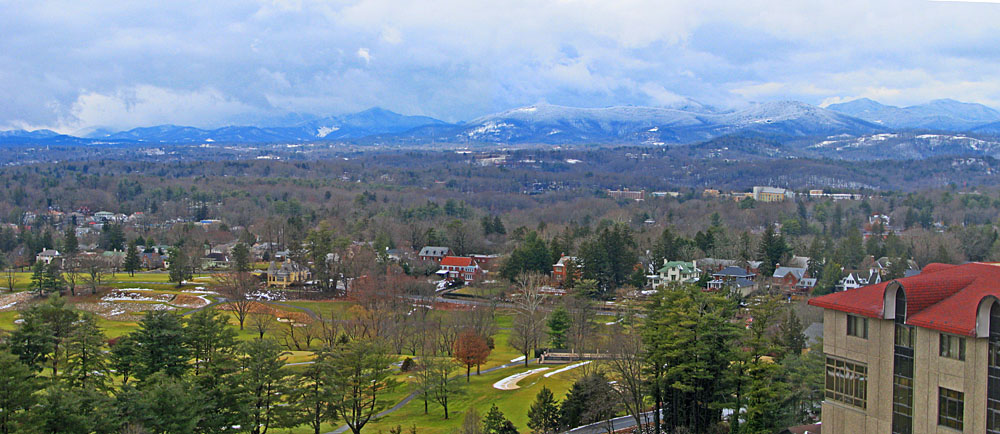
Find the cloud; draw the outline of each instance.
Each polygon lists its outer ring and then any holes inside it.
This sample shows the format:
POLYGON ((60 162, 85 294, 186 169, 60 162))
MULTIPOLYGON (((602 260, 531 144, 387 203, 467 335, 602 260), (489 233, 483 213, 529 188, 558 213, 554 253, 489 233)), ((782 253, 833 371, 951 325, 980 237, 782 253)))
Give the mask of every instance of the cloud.
POLYGON ((357 50, 357 55, 360 59, 364 60, 366 65, 371 63, 371 57, 369 49, 367 48, 362 47, 357 50))
POLYGON ((253 107, 228 98, 216 89, 208 88, 191 91, 179 91, 146 85, 120 89, 110 94, 94 92, 85 92, 72 104, 68 116, 60 121, 54 130, 64 133, 78 133, 82 130, 97 127, 116 129, 125 129, 140 125, 155 125, 169 123, 199 127, 213 126, 220 120, 254 111, 253 107))
POLYGON ((579 106, 669 105, 687 97, 722 107, 750 100, 793 99, 822 104, 865 95, 892 104, 911 104, 945 96, 997 105, 1000 100, 1000 30, 994 19, 1000 5, 902 0, 817 0, 711 0, 700 2, 673 0, 513 0, 501 3, 482 0, 333 0, 192 1, 123 4, 107 0, 84 3, 58 0, 6 4, 0 23, 0 125, 50 126, 62 129, 103 127, 126 128, 170 122, 210 127, 294 112, 327 115, 377 107, 459 121, 539 101, 579 106))

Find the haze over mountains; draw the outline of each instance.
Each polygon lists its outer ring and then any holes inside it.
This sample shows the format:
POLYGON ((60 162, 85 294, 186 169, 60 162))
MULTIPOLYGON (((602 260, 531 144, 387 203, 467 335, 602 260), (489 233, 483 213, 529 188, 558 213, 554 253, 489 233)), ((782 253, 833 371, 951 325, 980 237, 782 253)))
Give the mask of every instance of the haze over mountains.
MULTIPOLYGON (((823 143, 839 143, 839 150, 860 148, 850 145, 852 138, 898 132, 892 138, 902 140, 933 132, 944 138, 932 140, 936 143, 953 136, 971 151, 977 151, 965 135, 989 137, 1000 132, 1000 112, 983 105, 944 99, 909 107, 888 106, 869 99, 859 99, 822 108, 797 101, 754 103, 735 109, 720 110, 689 99, 667 107, 626 106, 602 108, 579 108, 542 104, 512 109, 460 123, 450 123, 428 117, 403 115, 375 107, 358 113, 330 117, 290 116, 295 122, 273 126, 230 126, 214 129, 169 125, 146 127, 117 132, 99 131, 83 137, 63 135, 47 130, 0 132, 0 145, 55 144, 187 144, 212 142, 237 144, 339 142, 406 146, 436 144, 505 145, 529 144, 593 145, 643 144, 650 145, 678 145, 702 142, 723 136, 740 135, 767 137, 778 143, 815 139, 810 149, 824 149, 823 143)), ((918 159, 920 153, 909 153, 918 159)))

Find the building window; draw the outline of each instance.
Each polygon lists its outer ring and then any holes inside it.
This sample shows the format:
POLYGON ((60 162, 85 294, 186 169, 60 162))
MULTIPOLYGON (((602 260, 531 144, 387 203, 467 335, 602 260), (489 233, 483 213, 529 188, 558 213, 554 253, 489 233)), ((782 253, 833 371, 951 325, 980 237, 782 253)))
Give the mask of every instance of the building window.
POLYGON ((825 398, 864 409, 866 408, 867 392, 867 368, 865 364, 833 357, 826 357, 826 383, 825 398))
POLYGON ((867 339, 868 337, 868 318, 849 314, 847 317, 847 335, 867 339))
POLYGON ((943 388, 939 388, 938 424, 947 427, 963 431, 964 393, 943 388))
POLYGON ((952 335, 941 334, 939 340, 940 346, 939 356, 965 361, 965 357, 966 341, 964 337, 952 335))

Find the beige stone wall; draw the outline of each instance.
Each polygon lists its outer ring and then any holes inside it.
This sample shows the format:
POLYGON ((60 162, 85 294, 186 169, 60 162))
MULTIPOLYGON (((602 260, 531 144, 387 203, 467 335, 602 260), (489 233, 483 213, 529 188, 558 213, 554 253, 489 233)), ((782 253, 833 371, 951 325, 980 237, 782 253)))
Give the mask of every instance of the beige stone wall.
POLYGON ((867 396, 867 409, 862 410, 855 407, 829 400, 824 402, 822 419, 824 432, 837 433, 891 433, 891 405, 894 326, 892 321, 869 318, 869 331, 868 340, 847 335, 847 313, 827 309, 824 313, 824 352, 829 355, 867 364, 869 377, 867 396))
POLYGON ((942 387, 964 393, 964 433, 980 433, 985 432, 988 339, 978 339, 966 336, 966 355, 965 362, 940 356, 940 333, 934 330, 919 329, 916 336, 915 387, 915 414, 919 416, 914 418, 914 432, 945 433, 955 433, 960 431, 950 428, 938 426, 938 388, 942 387))
MULTIPOLYGON (((846 335, 847 313, 827 309, 824 313, 824 352, 829 355, 867 364, 869 375, 867 409, 863 410, 831 400, 823 401, 822 416, 824 433, 839 434, 869 433, 874 434, 891 433, 894 322, 869 318, 869 336, 868 340, 846 335)), ((960 361, 939 356, 939 331, 917 328, 915 342, 914 403, 914 433, 955 433, 959 431, 937 425, 939 386, 965 393, 964 433, 985 433, 986 382, 988 340, 966 337, 966 360, 960 361)))

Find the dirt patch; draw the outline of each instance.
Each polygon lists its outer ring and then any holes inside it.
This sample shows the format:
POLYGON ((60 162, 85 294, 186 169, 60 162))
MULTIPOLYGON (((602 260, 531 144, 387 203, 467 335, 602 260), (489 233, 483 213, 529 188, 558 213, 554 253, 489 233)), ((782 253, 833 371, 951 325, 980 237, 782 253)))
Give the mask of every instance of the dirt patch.
MULTIPOLYGON (((277 308, 258 302, 253 302, 250 307, 249 312, 255 314, 265 314, 273 316, 280 320, 291 321, 295 323, 310 323, 314 320, 309 315, 304 312, 298 311, 290 311, 277 308)), ((230 304, 226 304, 219 307, 222 310, 228 311, 233 310, 233 306, 230 304)))
POLYGON ((34 297, 33 293, 25 291, 26 292, 21 292, 9 294, 0 295, 0 312, 16 310, 22 305, 34 297))
POLYGON ((91 312, 108 320, 121 321, 138 321, 142 319, 146 311, 174 310, 175 308, 168 305, 157 303, 112 302, 104 301, 99 302, 91 302, 77 303, 76 308, 91 312))
POLYGON ((206 306, 211 302, 206 297, 195 295, 181 294, 175 296, 171 304, 178 307, 189 308, 198 308, 206 306))

